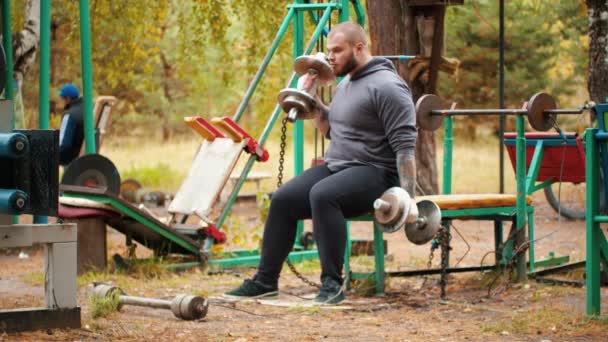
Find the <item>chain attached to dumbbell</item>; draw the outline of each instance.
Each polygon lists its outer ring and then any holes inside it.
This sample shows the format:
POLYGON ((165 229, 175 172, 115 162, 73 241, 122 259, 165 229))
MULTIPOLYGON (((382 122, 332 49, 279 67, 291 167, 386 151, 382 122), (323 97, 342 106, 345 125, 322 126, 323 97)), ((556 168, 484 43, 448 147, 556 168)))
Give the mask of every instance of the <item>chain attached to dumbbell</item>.
POLYGON ((93 295, 102 298, 109 298, 113 296, 118 296, 119 303, 118 310, 124 305, 130 305, 155 308, 166 309, 171 310, 175 317, 185 320, 196 320, 204 318, 208 311, 209 302, 205 298, 198 296, 182 294, 175 296, 172 301, 167 300, 139 297, 125 295, 123 291, 117 287, 105 284, 96 284, 93 290, 93 295))

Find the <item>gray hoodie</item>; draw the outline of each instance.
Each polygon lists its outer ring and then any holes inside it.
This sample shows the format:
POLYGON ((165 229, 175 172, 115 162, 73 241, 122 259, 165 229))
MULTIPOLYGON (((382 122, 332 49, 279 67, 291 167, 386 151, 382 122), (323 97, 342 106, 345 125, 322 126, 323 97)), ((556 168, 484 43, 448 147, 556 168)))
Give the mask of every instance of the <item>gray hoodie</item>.
POLYGON ((360 165, 372 165, 396 173, 396 153, 401 152, 413 154, 417 136, 415 117, 415 109, 409 87, 397 73, 392 63, 388 59, 375 57, 352 77, 347 76, 338 85, 329 108, 330 144, 324 158, 331 171, 338 171, 348 167, 360 165))

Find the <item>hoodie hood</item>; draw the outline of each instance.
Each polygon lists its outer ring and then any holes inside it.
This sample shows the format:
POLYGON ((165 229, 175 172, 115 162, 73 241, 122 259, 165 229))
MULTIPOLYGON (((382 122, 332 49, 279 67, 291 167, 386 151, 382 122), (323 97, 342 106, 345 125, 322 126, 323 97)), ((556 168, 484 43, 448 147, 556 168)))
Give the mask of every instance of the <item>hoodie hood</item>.
POLYGON ((364 77, 375 72, 383 70, 389 70, 395 72, 397 72, 392 62, 386 58, 380 57, 373 57, 364 67, 358 71, 353 75, 352 74, 351 80, 356 80, 364 77))

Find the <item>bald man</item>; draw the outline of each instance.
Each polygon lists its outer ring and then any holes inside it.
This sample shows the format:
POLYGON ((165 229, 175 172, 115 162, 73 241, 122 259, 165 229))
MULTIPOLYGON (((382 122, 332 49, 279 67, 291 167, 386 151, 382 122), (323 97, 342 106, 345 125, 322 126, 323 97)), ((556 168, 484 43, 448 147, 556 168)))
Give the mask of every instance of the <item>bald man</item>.
MULTIPOLYGON (((278 294, 278 281, 282 266, 294 243, 298 220, 312 218, 314 238, 317 244, 322 271, 321 276, 322 286, 315 302, 337 304, 345 299, 342 272, 346 240, 346 219, 372 212, 374 200, 390 187, 401 186, 414 196, 416 170, 414 152, 417 134, 415 123, 415 111, 410 90, 388 59, 371 57, 364 29, 356 23, 346 22, 335 26, 329 34, 327 46, 329 61, 336 76, 345 78, 337 85, 330 107, 320 105, 313 120, 316 126, 330 141, 324 164, 310 168, 281 187, 273 194, 263 237, 261 259, 257 274, 234 290, 224 293, 228 297, 264 297, 278 294)), ((314 76, 302 82, 309 83, 314 80, 314 76)))

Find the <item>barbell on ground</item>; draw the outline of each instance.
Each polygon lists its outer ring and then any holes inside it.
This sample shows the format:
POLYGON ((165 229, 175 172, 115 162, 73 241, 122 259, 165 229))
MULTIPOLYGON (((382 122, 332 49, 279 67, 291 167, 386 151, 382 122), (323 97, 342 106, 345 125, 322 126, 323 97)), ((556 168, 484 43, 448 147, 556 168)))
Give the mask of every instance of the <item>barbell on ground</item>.
POLYGON ((552 96, 546 93, 539 92, 533 95, 527 103, 520 109, 442 109, 442 101, 437 95, 431 94, 427 94, 420 97, 416 103, 416 116, 418 125, 423 129, 433 131, 441 127, 443 120, 446 115, 527 115, 529 122, 534 129, 540 131, 546 131, 555 126, 555 116, 563 114, 580 114, 584 111, 592 107, 591 102, 579 108, 575 109, 557 109, 556 102, 552 96))
POLYGON ((171 310, 176 317, 185 320, 195 320, 204 318, 207 313, 209 304, 207 299, 199 296, 182 294, 178 295, 171 300, 167 300, 139 297, 125 295, 123 291, 118 287, 105 284, 96 284, 93 290, 93 295, 102 298, 108 298, 114 295, 118 295, 119 303, 118 310, 123 305, 130 305, 147 307, 165 309, 171 310))
POLYGON ((374 220, 379 229, 386 233, 393 233, 405 225, 405 233, 408 240, 415 244, 421 245, 430 241, 434 238, 441 227, 441 210, 435 202, 428 200, 423 200, 417 203, 414 201, 406 190, 400 187, 392 187, 383 193, 382 196, 374 201, 374 220))
POLYGON ((314 55, 307 55, 296 58, 294 65, 294 69, 297 74, 301 76, 297 88, 286 88, 280 91, 278 95, 278 101, 282 108, 287 114, 287 121, 294 122, 298 119, 308 119, 312 118, 314 110, 317 106, 317 102, 315 96, 319 84, 326 85, 334 81, 335 77, 333 70, 324 53, 319 52, 314 55), (310 77, 306 74, 318 75, 318 78, 313 82, 309 88, 303 88, 303 81, 305 77, 310 77))

